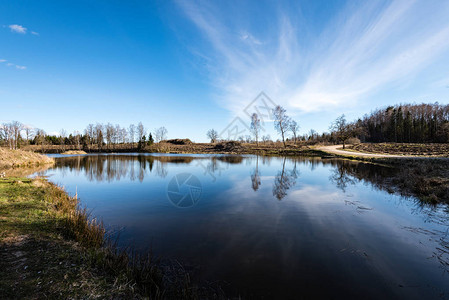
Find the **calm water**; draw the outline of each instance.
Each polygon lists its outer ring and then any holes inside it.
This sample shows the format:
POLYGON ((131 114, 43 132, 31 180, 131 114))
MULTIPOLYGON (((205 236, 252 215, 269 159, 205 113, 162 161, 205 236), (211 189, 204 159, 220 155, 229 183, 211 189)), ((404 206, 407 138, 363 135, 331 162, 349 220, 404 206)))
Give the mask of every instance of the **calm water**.
POLYGON ((244 156, 170 155, 89 155, 85 156, 57 157, 57 166, 44 173, 54 182, 65 186, 70 195, 77 192, 82 202, 111 229, 120 230, 121 244, 132 244, 138 249, 150 249, 167 260, 176 259, 183 263, 198 280, 220 283, 229 295, 239 294, 246 298, 261 298, 296 299, 304 297, 337 298, 379 298, 436 299, 449 297, 449 217, 449 211, 445 206, 433 207, 423 206, 418 200, 391 194, 388 178, 392 171, 383 167, 340 160, 244 156))

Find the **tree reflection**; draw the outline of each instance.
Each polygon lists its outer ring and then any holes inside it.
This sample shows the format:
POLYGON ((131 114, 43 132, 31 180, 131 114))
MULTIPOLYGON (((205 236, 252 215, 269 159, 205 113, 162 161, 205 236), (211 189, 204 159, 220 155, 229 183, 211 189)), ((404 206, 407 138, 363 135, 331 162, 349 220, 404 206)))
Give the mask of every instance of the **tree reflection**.
POLYGON ((258 164, 259 156, 256 156, 256 166, 251 175, 252 189, 255 191, 257 191, 259 188, 261 184, 260 173, 259 174, 258 164))
POLYGON ((392 176, 397 170, 374 164, 358 162, 346 160, 331 160, 327 162, 333 166, 332 174, 329 178, 330 182, 334 183, 338 188, 345 192, 349 185, 353 185, 358 181, 368 182, 373 186, 380 190, 384 190, 390 193, 395 189, 394 185, 392 181, 392 176))
POLYGON ((156 165, 156 172, 157 176, 162 177, 160 178, 164 178, 166 177, 168 173, 167 168, 167 164, 168 163, 159 161, 156 165))
POLYGON ((273 196, 274 196, 279 200, 281 200, 287 195, 287 191, 294 185, 295 185, 297 177, 298 177, 299 173, 296 169, 296 159, 294 162, 294 166, 292 170, 286 170, 285 167, 286 162, 286 158, 284 157, 281 171, 279 171, 275 177, 275 179, 273 187, 273 196))
POLYGON ((156 165, 154 174, 162 178, 166 177, 168 173, 167 164, 188 164, 193 161, 193 157, 154 156, 147 155, 88 155, 82 156, 65 157, 61 159, 57 159, 55 167, 63 173, 67 170, 73 172, 83 172, 89 181, 118 181, 124 178, 128 178, 132 181, 137 179, 142 182, 145 176, 153 171, 153 166, 156 165))
POLYGON ((346 192, 346 189, 348 185, 354 185, 356 182, 352 176, 348 174, 348 170, 344 164, 337 164, 336 168, 332 169, 332 174, 329 178, 329 180, 333 183, 340 189, 344 192, 346 192))

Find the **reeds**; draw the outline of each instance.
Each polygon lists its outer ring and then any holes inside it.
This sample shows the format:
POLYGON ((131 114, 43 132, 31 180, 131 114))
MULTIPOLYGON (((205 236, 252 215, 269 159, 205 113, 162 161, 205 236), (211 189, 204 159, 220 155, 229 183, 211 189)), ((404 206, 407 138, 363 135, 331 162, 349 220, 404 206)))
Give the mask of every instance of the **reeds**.
MULTIPOLYGON (((118 238, 114 238, 105 228, 103 223, 92 217, 87 209, 81 208, 76 197, 71 197, 60 187, 44 181, 49 186, 45 189, 47 201, 52 204, 59 219, 59 227, 62 233, 66 238, 74 240, 81 246, 86 249, 86 257, 92 265, 117 278, 126 278, 119 282, 126 282, 135 292, 134 298, 149 297, 153 299, 165 299, 169 298, 186 299, 199 299, 200 289, 192 284, 189 275, 179 266, 170 266, 170 274, 164 273, 159 260, 155 258, 151 251, 143 254, 136 252, 131 247, 119 248, 118 243, 118 238)), ((210 296, 210 291, 201 291, 201 294, 208 294, 207 298, 219 299, 225 297, 210 296)))

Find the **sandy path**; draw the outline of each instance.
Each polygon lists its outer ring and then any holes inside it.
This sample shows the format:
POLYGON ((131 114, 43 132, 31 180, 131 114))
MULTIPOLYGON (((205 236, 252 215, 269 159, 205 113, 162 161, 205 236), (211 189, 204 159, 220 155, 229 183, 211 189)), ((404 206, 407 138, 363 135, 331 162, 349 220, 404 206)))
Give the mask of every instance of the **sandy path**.
MULTIPOLYGON (((332 145, 330 146, 322 146, 317 148, 320 150, 329 153, 341 155, 346 155, 363 157, 384 158, 416 158, 419 156, 406 155, 398 155, 382 154, 362 153, 364 152, 348 151, 336 148, 342 148, 342 145, 332 145)), ((418 157, 423 158, 427 157, 429 156, 420 156, 418 157)))

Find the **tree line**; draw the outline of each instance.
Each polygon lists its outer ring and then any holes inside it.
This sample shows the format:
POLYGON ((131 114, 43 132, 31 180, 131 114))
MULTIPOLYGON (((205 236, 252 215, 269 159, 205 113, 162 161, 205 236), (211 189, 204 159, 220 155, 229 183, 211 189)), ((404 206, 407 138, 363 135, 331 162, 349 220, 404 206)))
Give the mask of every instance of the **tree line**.
MULTIPOLYGON (((378 109, 352 122, 348 122, 344 114, 340 116, 330 124, 329 131, 321 134, 312 129, 307 133, 299 135, 299 126, 297 122, 288 116, 285 109, 281 106, 277 106, 273 109, 274 125, 284 146, 286 145, 286 141, 302 141, 336 143, 343 143, 343 147, 349 138, 356 138, 363 142, 429 143, 449 143, 449 105, 431 104, 401 104, 378 109)), ((241 136, 237 139, 242 142, 254 142, 259 143, 260 135, 260 118, 254 113, 251 117, 250 129, 251 135, 241 136)), ((218 139, 218 132, 212 129, 207 132, 207 136, 214 144, 218 139)), ((270 136, 262 136, 262 142, 271 141, 270 136)))
MULTIPOLYGON (((298 140, 298 133, 300 127, 297 122, 287 115, 286 110, 282 106, 278 105, 271 111, 274 121, 274 127, 281 137, 284 147, 286 146, 286 141, 289 140, 289 133, 293 134, 290 138, 292 140, 296 143, 298 140)), ((237 139, 242 142, 255 142, 258 146, 260 139, 264 142, 272 141, 270 135, 261 136, 261 132, 263 129, 261 123, 261 119, 257 113, 254 113, 251 115, 250 130, 251 135, 241 136, 237 139)), ((210 129, 206 134, 209 139, 213 143, 217 142, 219 137, 218 132, 214 129, 210 129)))
POLYGON ((378 109, 360 119, 355 122, 356 127, 360 129, 359 136, 362 141, 371 142, 426 143, 444 143, 449 142, 449 105, 441 105, 437 103, 431 104, 423 104, 418 105, 406 104, 392 106, 382 109, 378 109))
MULTIPOLYGON (((329 132, 319 133, 312 129, 307 133, 299 135, 299 123, 289 117, 285 109, 281 106, 276 106, 272 112, 274 127, 278 133, 280 140, 285 147, 287 142, 291 141, 295 143, 302 141, 317 143, 344 143, 351 138, 356 138, 363 142, 432 143, 449 143, 449 105, 427 104, 422 104, 401 104, 378 109, 352 122, 348 122, 344 115, 339 116, 329 127, 329 132)), ((65 130, 61 130, 59 134, 46 134, 44 130, 27 126, 17 121, 0 124, 0 145, 15 149, 23 145, 68 145, 81 149, 114 149, 115 145, 126 144, 142 149, 146 145, 163 141, 167 139, 167 130, 164 126, 157 128, 151 132, 140 122, 136 125, 132 124, 128 127, 123 127, 117 124, 88 124, 82 133, 75 131, 68 135, 65 130)), ((255 113, 251 116, 250 127, 250 135, 237 137, 240 142, 257 143, 271 141, 271 137, 267 135, 261 136, 262 127, 260 117, 255 113)), ((207 136, 212 143, 218 142, 219 137, 217 131, 212 129, 207 132, 207 136)))
POLYGON ((146 145, 150 145, 155 142, 164 141, 167 137, 167 129, 163 127, 156 128, 153 132, 149 131, 140 121, 137 125, 132 124, 128 127, 123 127, 118 124, 114 125, 110 123, 104 124, 99 123, 87 125, 83 133, 76 131, 69 134, 63 129, 57 134, 47 134, 44 130, 37 128, 33 128, 16 121, 0 124, 0 145, 9 147, 11 149, 18 149, 22 145, 50 145, 73 146, 79 149, 90 149, 94 148, 103 149, 110 149, 120 144, 128 144, 135 145, 139 148, 143 148, 146 145))

